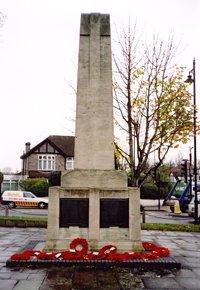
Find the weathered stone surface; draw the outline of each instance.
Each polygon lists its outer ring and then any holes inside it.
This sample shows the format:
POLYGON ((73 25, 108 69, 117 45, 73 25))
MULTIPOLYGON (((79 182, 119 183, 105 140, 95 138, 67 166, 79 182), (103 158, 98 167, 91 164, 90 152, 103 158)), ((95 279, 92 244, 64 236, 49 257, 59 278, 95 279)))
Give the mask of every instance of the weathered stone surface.
POLYGON ((125 172, 113 170, 76 170, 76 169, 72 171, 67 171, 63 172, 61 179, 62 185, 63 187, 80 188, 103 188, 122 189, 127 188, 127 176, 125 172))
POLYGON ((114 149, 113 126, 113 108, 112 85, 111 41, 110 34, 110 16, 103 14, 93 13, 91 14, 81 14, 81 21, 80 32, 79 55, 78 77, 77 94, 76 123, 75 156, 75 169, 102 169, 100 170, 114 169, 114 149))
POLYGON ((89 228, 73 227, 60 228, 59 225, 60 212, 59 207, 59 199, 64 197, 73 198, 77 198, 80 193, 80 189, 56 187, 51 189, 49 197, 53 201, 49 203, 49 212, 51 213, 48 218, 48 224, 47 239, 45 247, 45 251, 58 250, 63 250, 69 247, 70 242, 75 238, 80 237, 87 239, 92 250, 96 250, 108 244, 114 244, 118 247, 119 251, 131 251, 135 248, 141 248, 140 218, 140 211, 139 206, 140 194, 138 188, 129 188, 122 190, 117 190, 92 188, 85 190, 85 197, 89 198, 89 228), (108 228, 100 228, 99 206, 100 204, 100 198, 123 198, 125 197, 129 199, 129 228, 110 227, 108 228))

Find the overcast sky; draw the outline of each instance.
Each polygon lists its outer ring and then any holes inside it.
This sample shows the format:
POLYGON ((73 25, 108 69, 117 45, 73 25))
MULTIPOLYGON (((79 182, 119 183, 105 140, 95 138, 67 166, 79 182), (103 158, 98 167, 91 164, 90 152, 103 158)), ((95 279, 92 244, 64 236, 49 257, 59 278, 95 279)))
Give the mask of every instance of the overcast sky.
MULTIPOLYGON (((177 40, 181 42, 181 52, 177 58, 177 64, 188 67, 187 74, 192 68, 192 61, 195 56, 197 65, 196 72, 197 76, 197 102, 199 103, 198 79, 200 82, 200 42, 199 37, 200 19, 199 15, 200 9, 200 0, 125 0, 121 1, 111 0, 75 0, 71 1, 63 0, 0 0, 0 11, 6 16, 4 26, 0 28, 0 123, 1 127, 0 136, 0 171, 10 167, 13 172, 22 170, 20 157, 23 153, 25 143, 30 141, 32 148, 50 135, 71 135, 74 131, 74 112, 75 96, 71 87, 76 87, 80 18, 81 13, 89 13, 94 12, 109 13, 111 17, 111 24, 112 30, 115 26, 119 28, 127 24, 129 16, 133 22, 137 20, 138 25, 146 31, 147 35, 153 35, 156 31, 164 40, 172 32, 177 40)), ((186 149, 185 154, 189 154, 186 149)))

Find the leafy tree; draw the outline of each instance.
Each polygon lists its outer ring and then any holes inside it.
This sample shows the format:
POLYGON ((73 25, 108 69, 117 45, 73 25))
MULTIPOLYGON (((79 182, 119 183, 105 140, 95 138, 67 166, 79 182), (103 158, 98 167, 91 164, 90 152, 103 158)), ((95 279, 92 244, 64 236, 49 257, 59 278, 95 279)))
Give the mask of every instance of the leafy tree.
POLYGON ((158 171, 159 169, 160 177, 160 181, 163 182, 168 182, 169 180, 169 176, 170 172, 169 167, 167 164, 163 164, 159 167, 158 171))
POLYGON ((151 44, 147 44, 139 45, 141 39, 136 39, 136 26, 132 32, 129 25, 127 31, 123 31, 118 41, 117 54, 113 56, 115 72, 114 73, 114 80, 115 118, 120 134, 126 136, 126 143, 124 144, 117 143, 116 146, 129 166, 131 173, 131 186, 141 186, 153 170, 161 165, 164 159, 171 148, 177 148, 181 142, 186 144, 189 139, 193 130, 193 113, 194 109, 191 100, 191 95, 187 89, 187 85, 183 80, 183 68, 171 64, 177 49, 171 36, 166 44, 157 37, 153 37, 151 44), (147 167, 151 157, 154 157, 156 164, 147 167), (125 146, 128 141, 128 148, 125 146))

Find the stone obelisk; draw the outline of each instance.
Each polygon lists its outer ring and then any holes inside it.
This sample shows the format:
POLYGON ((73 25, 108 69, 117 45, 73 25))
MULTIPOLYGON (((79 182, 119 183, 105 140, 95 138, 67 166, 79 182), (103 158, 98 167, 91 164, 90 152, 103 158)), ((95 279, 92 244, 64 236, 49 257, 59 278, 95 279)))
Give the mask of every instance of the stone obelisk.
POLYGON ((88 15, 82 15, 81 19, 80 42, 79 59, 78 76, 76 122, 75 160, 75 168, 80 169, 114 169, 114 154, 113 150, 114 146, 113 131, 113 108, 112 85, 111 43, 110 32, 110 23, 108 15, 90 14, 88 15))
POLYGON ((91 13, 93 14, 81 14, 78 72, 76 118, 75 151, 75 170, 62 172, 61 187, 50 187, 49 198, 49 208, 47 238, 45 250, 63 250, 69 247, 71 240, 78 237, 82 237, 87 239, 91 250, 98 249, 107 244, 113 244, 117 246, 120 251, 132 250, 135 247, 141 246, 140 227, 140 200, 138 188, 127 188, 127 174, 114 169, 114 151, 113 118, 112 74, 111 51, 110 22, 110 16, 106 14, 91 13))
POLYGON ((111 37, 110 36, 110 17, 106 14, 81 14, 79 53, 77 90, 76 123, 75 148, 75 171, 72 173, 67 172, 63 174, 62 183, 69 186, 94 187, 113 187, 117 188, 126 186, 127 180, 125 173, 114 171, 114 147, 113 124, 113 106, 112 83, 111 37))

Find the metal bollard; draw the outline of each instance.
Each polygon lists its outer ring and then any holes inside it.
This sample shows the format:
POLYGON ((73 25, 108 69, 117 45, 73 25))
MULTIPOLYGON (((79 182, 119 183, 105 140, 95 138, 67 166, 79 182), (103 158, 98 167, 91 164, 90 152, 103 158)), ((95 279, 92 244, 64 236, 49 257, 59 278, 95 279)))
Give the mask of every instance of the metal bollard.
POLYGON ((146 221, 145 209, 143 209, 142 214, 142 223, 145 223, 146 221))
POLYGON ((9 214, 8 207, 9 206, 5 205, 5 216, 8 216, 9 214))

